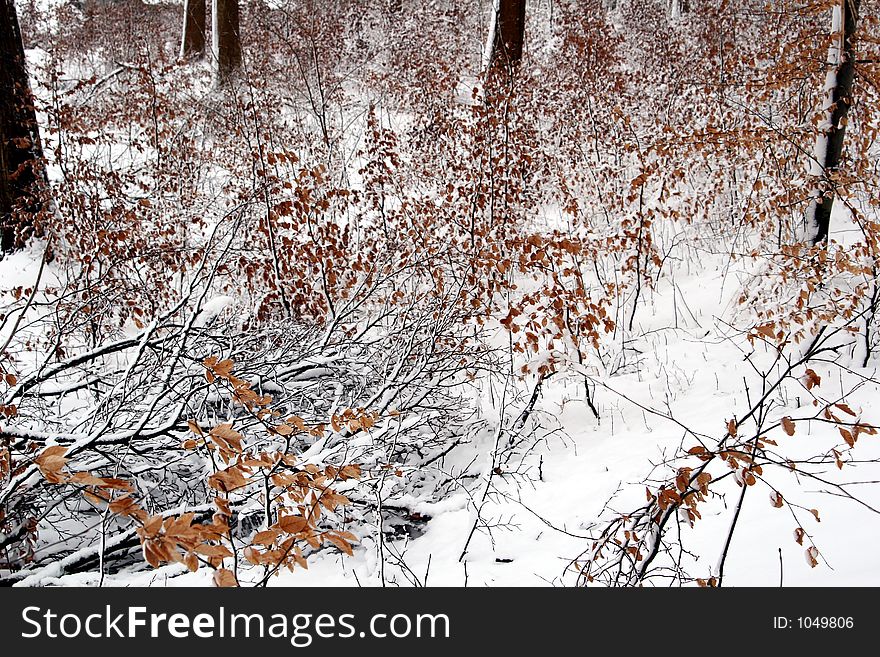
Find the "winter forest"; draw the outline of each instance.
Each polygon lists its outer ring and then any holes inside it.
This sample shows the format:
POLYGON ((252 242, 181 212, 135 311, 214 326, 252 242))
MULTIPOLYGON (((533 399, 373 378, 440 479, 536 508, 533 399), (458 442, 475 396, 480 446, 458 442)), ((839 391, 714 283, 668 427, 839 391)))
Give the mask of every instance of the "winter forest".
POLYGON ((874 0, 37 0, 4 0, 0 23, 0 584, 11 586, 821 586, 880 586, 880 3, 874 0))

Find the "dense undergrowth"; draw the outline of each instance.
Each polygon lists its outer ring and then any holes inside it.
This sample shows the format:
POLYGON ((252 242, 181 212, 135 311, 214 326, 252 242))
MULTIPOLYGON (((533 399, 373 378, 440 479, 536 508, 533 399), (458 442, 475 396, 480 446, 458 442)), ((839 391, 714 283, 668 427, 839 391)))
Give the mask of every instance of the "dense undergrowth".
MULTIPOLYGON (((245 62, 237 80, 221 88, 213 83, 209 62, 178 60, 179 5, 122 2, 20 6, 52 184, 28 249, 34 261, 26 279, 4 287, 2 446, 0 462, 0 581, 36 583, 71 573, 96 572, 99 580, 169 562, 213 570, 216 584, 259 584, 325 550, 375 550, 377 582, 392 568, 416 582, 397 546, 431 522, 414 503, 467 492, 474 518, 460 557, 465 561, 473 535, 493 532, 481 509, 503 481, 534 481, 534 445, 565 428, 540 406, 543 390, 558 378, 575 379, 597 423, 619 376, 644 373, 637 345, 647 337, 652 302, 679 278, 723 261, 741 303, 718 318, 758 386, 710 435, 690 429, 657 404, 657 422, 679 423, 680 445, 642 482, 630 482, 646 503, 604 512, 583 530, 583 555, 565 555, 575 582, 631 585, 655 581, 720 584, 724 565, 695 568, 679 548, 682 527, 698 529, 703 505, 723 498, 735 507, 749 487, 767 487, 773 506, 789 505, 788 494, 763 475, 775 469, 803 476, 856 466, 862 442, 876 434, 870 409, 850 404, 850 394, 876 388, 878 225, 876 14, 873 2, 862 2, 858 74, 846 139, 846 166, 835 175, 836 227, 827 246, 803 242, 803 216, 811 196, 808 162, 822 119, 829 2, 693 2, 690 13, 670 18, 666 2, 535 2, 529 12, 526 57, 515 74, 484 82, 480 70, 486 8, 481 2, 385 3, 320 2, 242 3, 245 62), (835 430, 804 454, 788 454, 784 441, 813 423, 835 430), (778 401, 796 387, 808 412, 778 401)), ((792 503, 794 537, 813 563, 821 556, 803 520, 819 513, 792 503)))

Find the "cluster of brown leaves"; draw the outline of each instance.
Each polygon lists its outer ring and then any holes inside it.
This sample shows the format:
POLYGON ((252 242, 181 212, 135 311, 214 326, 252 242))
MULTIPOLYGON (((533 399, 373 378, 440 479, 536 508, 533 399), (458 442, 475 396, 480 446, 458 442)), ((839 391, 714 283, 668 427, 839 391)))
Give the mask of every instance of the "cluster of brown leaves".
MULTIPOLYGON (((233 399, 264 424, 267 433, 287 439, 286 449, 255 452, 245 445, 245 436, 234 429, 230 421, 205 430, 193 419, 188 424, 195 438, 184 441, 182 448, 189 450, 202 449, 219 455, 225 467, 216 467, 207 479, 208 487, 216 491, 213 501, 216 510, 209 521, 198 521, 195 512, 151 515, 137 502, 131 482, 117 477, 100 477, 88 472, 68 472, 67 447, 49 446, 33 459, 46 481, 52 484, 81 486, 83 495, 97 506, 106 505, 111 513, 136 523, 146 561, 155 568, 165 563, 181 563, 194 572, 204 563, 215 570, 214 582, 219 586, 238 585, 237 576, 223 565, 226 559, 239 560, 229 531, 234 512, 232 493, 243 501, 272 485, 272 496, 266 502, 274 518, 266 530, 258 532, 240 554, 252 564, 263 566, 277 574, 281 567, 307 566, 302 547, 320 548, 325 542, 350 555, 357 536, 347 531, 321 528, 322 512, 334 512, 351 503, 349 499, 334 489, 334 483, 361 478, 361 467, 357 464, 318 466, 309 462, 299 466, 295 455, 287 451, 290 438, 298 433, 323 435, 325 425, 309 427, 299 418, 293 417, 279 422, 280 413, 269 408, 272 398, 254 393, 247 381, 232 374, 233 362, 212 357, 205 360, 206 378, 216 384, 225 383, 233 399)), ((353 432, 370 429, 379 417, 375 414, 349 409, 330 420, 334 431, 348 430, 353 432)))
POLYGON ((141 539, 145 559, 153 568, 168 562, 181 562, 193 573, 198 569, 200 556, 215 569, 221 568, 224 558, 233 557, 233 552, 223 543, 229 532, 228 518, 230 514, 222 512, 230 511, 227 503, 218 497, 217 504, 219 510, 211 523, 194 523, 195 514, 191 512, 175 516, 164 517, 160 515, 148 517, 137 531, 141 539))

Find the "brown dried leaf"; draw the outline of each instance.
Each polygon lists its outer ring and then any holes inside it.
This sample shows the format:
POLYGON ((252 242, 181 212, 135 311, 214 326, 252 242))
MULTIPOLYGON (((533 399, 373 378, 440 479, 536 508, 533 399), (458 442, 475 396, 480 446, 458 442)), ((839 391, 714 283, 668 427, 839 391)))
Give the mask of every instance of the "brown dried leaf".
POLYGON ((88 472, 83 471, 74 473, 69 477, 68 482, 82 485, 101 486, 104 484, 104 480, 95 476, 88 472))
POLYGON ((226 546, 220 545, 201 544, 195 547, 194 551, 199 554, 210 557, 221 557, 221 558, 234 556, 233 554, 226 546))
POLYGON ((219 496, 214 498, 214 503, 218 510, 223 514, 227 516, 231 516, 232 514, 230 505, 228 499, 219 496))
POLYGON ((67 453, 67 448, 56 445, 48 447, 38 456, 34 460, 41 468, 50 470, 59 469, 68 461, 62 457, 67 453), (57 465, 59 463, 62 465, 57 465))
POLYGON ((216 490, 223 492, 230 492, 245 486, 249 483, 238 468, 234 466, 226 470, 218 472, 208 478, 209 485, 216 490))
POLYGON ((161 562, 161 555, 154 544, 154 542, 150 540, 143 541, 143 553, 146 561, 154 568, 158 568, 161 562))
POLYGON ((847 404, 843 403, 838 403, 834 405, 839 409, 848 414, 852 416, 856 416, 857 415, 847 404))
POLYGON ((344 481, 348 479, 360 479, 361 475, 361 468, 360 464, 350 464, 345 466, 340 470, 338 474, 340 480, 344 481))
POLYGON ((328 531, 327 533, 323 534, 323 538, 337 547, 349 556, 353 556, 353 551, 351 545, 345 540, 339 536, 328 531))
POLYGON ((224 568, 220 568, 214 573, 213 582, 216 587, 237 587, 238 583, 233 572, 224 568))
POLYGON ((155 515, 144 521, 142 529, 143 532, 146 536, 151 537, 157 534, 161 528, 164 518, 160 515, 155 515))
POLYGON ((292 434, 294 430, 293 428, 286 424, 280 424, 274 427, 275 432, 280 435, 285 436, 292 434))
POLYGON ((252 539, 252 544, 268 546, 273 544, 277 538, 280 532, 276 530, 272 529, 258 532, 252 539))
POLYGON ((298 534, 308 527, 308 521, 305 517, 299 516, 282 516, 275 525, 286 533, 293 534, 298 534))
POLYGON ((124 495, 111 502, 109 508, 112 513, 123 516, 135 516, 142 512, 142 510, 136 502, 128 495, 124 495))

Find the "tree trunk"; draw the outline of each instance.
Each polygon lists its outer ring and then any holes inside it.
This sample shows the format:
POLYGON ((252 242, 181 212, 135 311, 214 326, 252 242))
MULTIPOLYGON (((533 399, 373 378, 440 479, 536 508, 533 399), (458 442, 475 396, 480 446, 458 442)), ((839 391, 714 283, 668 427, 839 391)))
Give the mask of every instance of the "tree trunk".
POLYGON ((181 54, 182 58, 195 56, 200 57, 205 54, 206 38, 206 0, 185 0, 183 33, 182 37, 181 54))
POLYGON ((217 82, 222 83, 228 80, 241 65, 242 57, 240 38, 239 15, 239 6, 237 0, 213 0, 213 45, 217 82))
POLYGON ((671 0, 670 5, 670 16, 674 19, 680 19, 685 14, 690 13, 690 5, 689 0, 671 0))
POLYGON ((832 68, 826 79, 826 123, 817 139, 811 173, 820 179, 807 212, 807 236, 814 245, 827 240, 834 198, 834 185, 833 175, 840 165, 846 128, 846 119, 851 105, 855 58, 854 37, 857 25, 860 0, 840 0, 840 6, 834 8, 833 28, 835 32, 842 32, 842 38, 831 48, 829 62, 832 68))
POLYGON ((490 71, 498 69, 512 72, 522 59, 524 39, 526 0, 494 0, 489 43, 488 67, 490 71))
POLYGON ((2 233, 2 252, 8 252, 21 245, 31 224, 28 216, 39 209, 39 183, 45 179, 37 121, 25 64, 25 58, 20 29, 13 0, 0 0, 4 3, 0 20, 0 229, 2 233))

